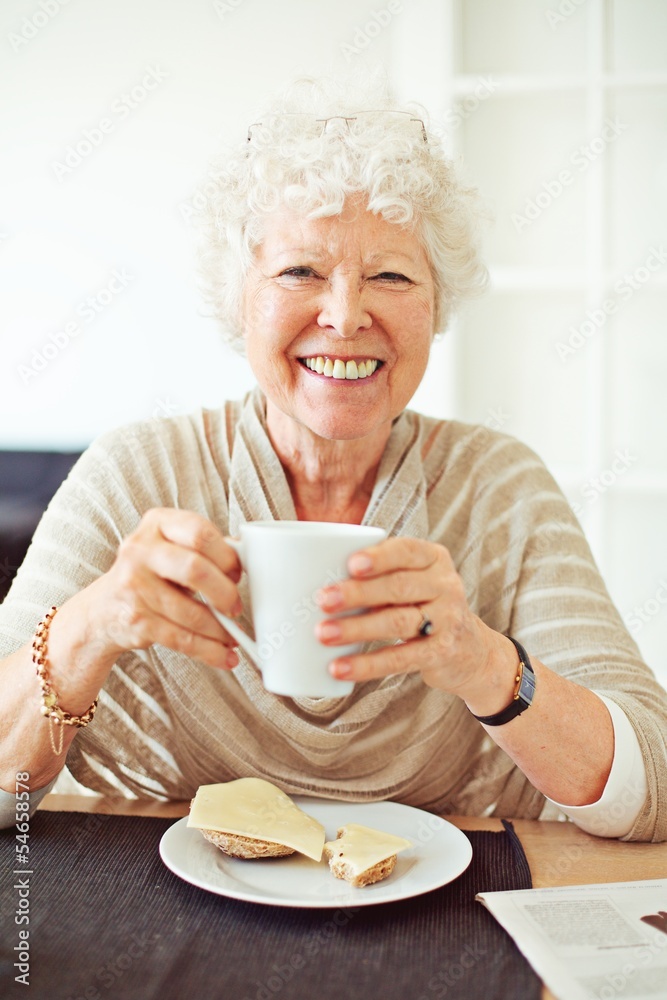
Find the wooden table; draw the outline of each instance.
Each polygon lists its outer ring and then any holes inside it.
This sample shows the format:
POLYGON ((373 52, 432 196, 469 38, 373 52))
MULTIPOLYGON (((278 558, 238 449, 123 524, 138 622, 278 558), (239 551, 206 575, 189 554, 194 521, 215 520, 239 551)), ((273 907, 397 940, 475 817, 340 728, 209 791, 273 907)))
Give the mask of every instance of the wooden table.
MULTIPOLYGON (((569 822, 549 822, 514 820, 514 828, 521 841, 531 869, 534 888, 660 878, 667 878, 667 844, 637 844, 599 838, 585 833, 569 822)), ((39 808, 52 811, 72 811, 126 815, 152 816, 177 819, 187 814, 189 806, 188 802, 161 802, 82 795, 52 794, 46 796, 39 808)), ((498 819, 446 816, 448 821, 462 829, 500 831, 503 827, 498 819)), ((543 1000, 556 1000, 546 987, 543 992, 543 1000)))

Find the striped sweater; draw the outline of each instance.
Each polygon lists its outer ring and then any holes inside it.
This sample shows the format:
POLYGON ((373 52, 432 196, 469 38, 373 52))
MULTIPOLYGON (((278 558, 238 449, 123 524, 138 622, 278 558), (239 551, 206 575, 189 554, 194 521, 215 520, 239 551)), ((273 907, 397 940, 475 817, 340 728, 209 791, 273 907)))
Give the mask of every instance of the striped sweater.
MULTIPOLYGON (((416 673, 358 684, 350 695, 337 699, 290 699, 265 692, 257 668, 242 655, 234 671, 216 671, 158 644, 145 651, 128 651, 117 660, 101 693, 95 722, 79 733, 68 754, 67 765, 77 781, 102 793, 189 799, 200 785, 254 774, 275 782, 289 793, 357 801, 391 799, 440 813, 483 814, 536 818, 545 814, 545 799, 475 721, 460 699, 425 685, 416 673)), ((533 452, 509 436, 478 426, 429 418, 407 409, 394 423, 364 520, 395 534, 426 538, 448 546, 473 612, 492 628, 515 636, 548 667, 618 703, 636 731, 646 767, 650 795, 627 838, 667 840, 667 696, 645 664, 608 595, 578 523, 554 480, 533 452)), ((111 567, 119 545, 149 508, 160 506, 194 510, 212 521, 224 534, 236 535, 243 520, 296 518, 287 478, 266 432, 264 397, 257 391, 218 410, 135 424, 101 436, 83 455, 48 507, 10 592, 0 608, 0 657, 28 642, 47 607, 63 603, 111 567)), ((239 588, 245 608, 249 598, 243 577, 239 588)), ((250 622, 242 616, 239 623, 252 633, 250 622)))

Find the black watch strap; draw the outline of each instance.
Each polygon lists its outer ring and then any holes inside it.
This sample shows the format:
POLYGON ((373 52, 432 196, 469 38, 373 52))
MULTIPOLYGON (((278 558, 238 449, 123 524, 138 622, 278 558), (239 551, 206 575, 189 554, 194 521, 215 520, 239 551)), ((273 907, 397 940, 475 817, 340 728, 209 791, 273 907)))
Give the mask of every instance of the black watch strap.
POLYGON ((476 720, 486 725, 495 726, 504 725, 525 711, 532 703, 535 691, 535 675, 526 651, 520 643, 510 636, 506 636, 514 645, 519 656, 519 670, 517 674, 517 687, 512 702, 501 712, 488 716, 478 716, 471 713, 476 720))

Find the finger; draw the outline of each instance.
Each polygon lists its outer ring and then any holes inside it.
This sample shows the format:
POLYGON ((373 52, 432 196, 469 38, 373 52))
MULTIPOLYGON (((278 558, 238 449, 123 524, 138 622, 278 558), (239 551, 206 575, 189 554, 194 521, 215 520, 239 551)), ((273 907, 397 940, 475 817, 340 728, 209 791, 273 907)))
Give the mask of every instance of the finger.
POLYGON ((366 549, 360 550, 349 557, 347 567, 351 576, 357 578, 367 578, 385 574, 398 569, 418 570, 427 568, 435 564, 447 550, 442 546, 425 540, 408 537, 389 538, 366 549))
POLYGON ((165 540, 157 540, 151 544, 143 545, 141 556, 145 565, 154 575, 195 593, 201 591, 219 611, 229 614, 238 614, 242 610, 236 584, 205 556, 196 551, 165 540))
POLYGON ((412 604, 393 607, 384 607, 371 613, 327 619, 316 624, 316 636, 323 645, 328 646, 344 645, 359 642, 408 640, 422 637, 418 631, 424 620, 424 616, 432 620, 436 612, 436 604, 428 604, 420 605, 412 604))
POLYGON ((146 605, 153 613, 198 636, 231 647, 236 646, 237 642, 222 626, 204 603, 194 597, 187 591, 166 581, 161 581, 159 585, 145 593, 144 598, 146 605))
POLYGON ((348 565, 353 574, 352 579, 322 589, 317 596, 318 605, 327 613, 363 607, 379 607, 386 604, 398 605, 422 603, 432 600, 445 590, 449 579, 457 576, 450 555, 444 546, 419 539, 407 538, 393 538, 351 556, 348 565))
POLYGON ((179 510, 171 508, 157 508, 148 512, 144 518, 148 526, 159 531, 163 538, 175 544, 197 552, 212 562, 223 574, 240 573, 241 569, 237 553, 225 540, 221 532, 207 519, 195 512, 179 510))
MULTIPOLYGON (((193 597, 172 584, 156 579, 143 565, 135 569, 127 580, 121 579, 120 589, 114 584, 115 604, 112 619, 106 628, 119 653, 129 649, 146 649, 156 643, 163 645, 213 666, 230 668, 237 665, 238 658, 231 648, 233 641, 226 633, 216 636, 195 631, 193 626, 201 628, 202 624, 197 607, 185 614, 177 609, 179 592, 189 609, 189 602, 202 607, 193 597), (165 598, 163 591, 173 592, 165 598), (175 621, 167 615, 174 615, 175 621)), ((106 606, 113 602, 105 601, 106 606)))
POLYGON ((420 656, 415 647, 424 641, 420 639, 393 645, 369 652, 335 659, 329 665, 329 671, 334 678, 359 682, 377 679, 392 675, 419 672, 422 668, 419 662, 420 656))
POLYGON ((402 606, 428 603, 456 588, 456 577, 450 576, 442 569, 421 572, 412 570, 397 571, 369 579, 344 581, 322 589, 316 595, 317 603, 326 614, 359 608, 379 608, 385 606, 402 606))
MULTIPOLYGON (((196 614, 175 610, 178 588, 161 580, 156 580, 144 565, 133 573, 129 589, 120 592, 120 601, 113 623, 114 633, 121 632, 121 650, 130 648, 143 649, 158 643, 217 667, 234 667, 238 661, 237 657, 225 642, 226 637, 214 637, 194 631, 194 626, 201 627, 201 623, 196 614), (167 603, 170 614, 175 614, 177 621, 172 620, 160 613, 162 598, 157 594, 168 589, 173 591, 167 603)), ((192 597, 181 592, 183 599, 196 603, 192 597)))
POLYGON ((188 628, 157 615, 153 617, 151 624, 154 642, 176 651, 184 654, 190 658, 202 661, 211 667, 231 669, 238 664, 238 655, 222 643, 193 632, 188 628))

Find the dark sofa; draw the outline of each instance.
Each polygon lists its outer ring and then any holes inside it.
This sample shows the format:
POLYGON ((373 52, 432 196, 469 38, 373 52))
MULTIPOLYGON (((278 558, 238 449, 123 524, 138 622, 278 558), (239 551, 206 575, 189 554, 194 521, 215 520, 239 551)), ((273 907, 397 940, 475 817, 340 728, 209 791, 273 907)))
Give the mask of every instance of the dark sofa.
POLYGON ((35 529, 50 500, 79 456, 80 452, 0 451, 0 601, 5 597, 17 569, 21 565, 35 529))

